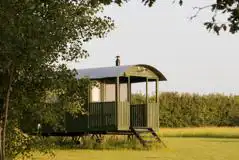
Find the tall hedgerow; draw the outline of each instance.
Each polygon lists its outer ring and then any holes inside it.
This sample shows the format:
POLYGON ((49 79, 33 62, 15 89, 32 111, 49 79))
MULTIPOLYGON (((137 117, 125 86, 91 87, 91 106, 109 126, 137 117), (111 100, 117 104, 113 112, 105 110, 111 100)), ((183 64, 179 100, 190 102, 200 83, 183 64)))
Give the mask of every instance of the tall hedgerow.
MULTIPOLYGON (((239 126, 239 104, 237 96, 228 96, 221 94, 214 94, 204 95, 184 93, 170 92, 166 92, 159 95, 160 109, 160 127, 191 127, 214 126, 239 126)), ((136 104, 137 102, 142 103, 145 98, 143 94, 137 95, 139 94, 134 94, 132 99, 136 104)), ((148 99, 152 102, 156 101, 155 100, 155 96, 152 96, 148 99)))

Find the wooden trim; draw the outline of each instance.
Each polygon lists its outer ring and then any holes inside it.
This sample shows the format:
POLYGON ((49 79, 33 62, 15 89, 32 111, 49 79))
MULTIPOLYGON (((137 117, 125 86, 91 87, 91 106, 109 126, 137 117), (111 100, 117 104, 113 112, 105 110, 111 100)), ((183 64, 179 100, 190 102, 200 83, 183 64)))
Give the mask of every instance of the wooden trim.
POLYGON ((89 90, 89 101, 91 104, 92 100, 92 85, 90 85, 89 90))
POLYGON ((105 87, 104 82, 100 82, 100 101, 103 102, 105 101, 105 88, 104 90, 105 87))
POLYGON ((127 73, 123 76, 126 77, 132 76, 135 77, 144 78, 149 77, 147 78, 154 79, 158 77, 156 76, 149 76, 141 75, 131 74, 127 74, 127 73))
POLYGON ((116 117, 115 115, 116 121, 115 119, 117 126, 118 124, 118 114, 117 113, 118 113, 119 99, 120 98, 119 91, 119 84, 120 84, 119 80, 119 76, 116 77, 116 82, 115 89, 116 87, 115 92, 116 92, 115 97, 116 109, 116 114, 115 112, 116 117))
POLYGON ((148 77, 146 77, 146 104, 148 104, 148 77))
POLYGON ((155 85, 156 95, 155 93, 156 98, 155 96, 156 102, 157 104, 159 101, 159 90, 158 89, 159 83, 157 78, 155 81, 156 84, 155 85))
POLYGON ((89 109, 91 101, 91 84, 89 84, 88 89, 88 98, 87 111, 87 126, 88 130, 90 126, 89 125, 89 121, 90 121, 89 117, 90 117, 89 113, 89 109))
POLYGON ((117 102, 120 102, 120 86, 121 88, 120 83, 120 77, 117 77, 117 85, 118 91, 117 89, 118 98, 117 102))
POLYGON ((130 105, 131 103, 131 87, 130 76, 128 77, 127 90, 127 98, 130 105))

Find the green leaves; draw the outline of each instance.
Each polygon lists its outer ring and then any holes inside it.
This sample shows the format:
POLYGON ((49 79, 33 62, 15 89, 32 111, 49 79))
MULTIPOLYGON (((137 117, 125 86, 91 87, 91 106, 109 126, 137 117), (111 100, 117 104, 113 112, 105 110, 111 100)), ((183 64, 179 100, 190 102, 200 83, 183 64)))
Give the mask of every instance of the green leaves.
POLYGON ((157 1, 155 0, 143 0, 141 1, 145 4, 143 5, 149 5, 147 6, 152 7, 152 5, 157 1))
POLYGON ((24 62, 31 62, 37 58, 41 63, 41 60, 47 61, 49 60, 52 62, 60 59, 70 61, 84 58, 88 56, 87 52, 83 48, 83 44, 95 37, 99 38, 105 36, 109 31, 113 29, 113 24, 111 20, 112 19, 96 16, 96 13, 102 10, 102 6, 99 4, 93 8, 87 4, 74 4, 70 1, 45 1, 44 3, 36 1, 25 1, 25 3, 19 1, 16 3, 9 3, 9 5, 1 8, 3 13, 1 17, 1 22, 11 19, 12 23, 4 23, 0 25, 4 33, 0 34, 5 35, 0 41, 6 43, 4 51, 20 51, 12 55, 8 53, 11 59, 18 57, 16 61, 20 64, 27 64, 24 62), (14 15, 11 8, 14 8, 18 13, 14 15), (70 47, 67 45, 70 44, 70 47))
POLYGON ((212 22, 205 22, 204 25, 205 25, 207 30, 211 31, 212 30, 216 33, 218 34, 216 35, 219 35, 221 30, 226 31, 227 29, 227 28, 226 24, 221 24, 219 27, 219 25, 212 22))
MULTIPOLYGON (((48 1, 34 1, 30 0, 26 1, 4 1, 0 2, 0 30, 1 34, 0 39, 0 64, 1 72, 0 93, 3 94, 7 87, 6 85, 8 65, 9 61, 15 65, 14 76, 10 100, 9 117, 10 122, 16 124, 15 126, 20 127, 26 131, 34 131, 37 123, 41 122, 47 126, 54 126, 55 131, 64 129, 63 123, 63 119, 65 111, 76 115, 82 113, 82 106, 85 102, 87 91, 89 84, 89 80, 77 80, 75 72, 68 69, 63 63, 67 61, 75 61, 89 56, 87 52, 83 47, 84 43, 94 38, 98 38, 105 37, 109 31, 113 29, 113 23, 111 19, 107 17, 101 17, 97 16, 98 12, 102 11, 102 4, 99 3, 93 6, 88 3, 77 3, 81 1, 60 1, 56 0, 48 1), (1 83, 4 79, 5 83, 1 83)), ((25 152, 25 150, 17 150, 17 152, 25 152)), ((8 147, 13 147, 9 141, 8 147)))
POLYGON ((239 29, 239 4, 238 6, 239 1, 237 0, 217 0, 216 3, 212 4, 211 7, 211 11, 214 12, 212 23, 210 26, 207 21, 206 28, 210 31, 212 28, 219 36, 219 32, 220 32, 222 28, 224 32, 228 30, 230 33, 235 34, 239 29), (215 17, 222 15, 224 13, 227 18, 224 22, 220 22, 216 20, 215 21, 215 17))
MULTIPOLYGON (((237 126, 239 123, 239 100, 238 96, 227 96, 219 94, 204 95, 190 94, 181 94, 174 92, 166 92, 159 95, 160 108, 159 113, 160 114, 159 118, 160 118, 159 122, 161 127, 193 127, 214 126, 237 126)), ((132 100, 134 104, 138 104, 145 103, 145 96, 141 94, 136 94, 132 96, 132 100)), ((155 96, 151 96, 148 101, 155 102, 155 96)))

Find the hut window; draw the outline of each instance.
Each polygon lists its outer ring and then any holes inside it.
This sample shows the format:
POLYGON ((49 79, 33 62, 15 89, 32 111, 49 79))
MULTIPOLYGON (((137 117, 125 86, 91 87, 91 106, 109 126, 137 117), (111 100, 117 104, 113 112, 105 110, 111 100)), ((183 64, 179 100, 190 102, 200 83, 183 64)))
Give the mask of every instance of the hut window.
POLYGON ((100 102, 100 89, 97 85, 97 87, 93 87, 92 90, 92 102, 100 102))
MULTIPOLYGON (((104 101, 106 102, 110 102, 115 101, 115 92, 116 92, 115 88, 115 84, 106 84, 105 87, 105 97, 104 101)), ((120 101, 127 101, 127 84, 120 84, 120 101)))
POLYGON ((106 102, 110 102, 115 101, 115 84, 106 84, 105 87, 105 100, 106 102))

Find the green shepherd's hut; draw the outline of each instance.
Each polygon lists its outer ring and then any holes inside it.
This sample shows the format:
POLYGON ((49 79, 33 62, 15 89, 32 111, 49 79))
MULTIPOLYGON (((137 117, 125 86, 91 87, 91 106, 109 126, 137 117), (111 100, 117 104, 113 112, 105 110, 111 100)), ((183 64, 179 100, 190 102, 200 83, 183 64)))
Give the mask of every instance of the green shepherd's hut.
POLYGON ((130 127, 148 127, 157 130, 159 127, 159 107, 158 98, 153 102, 149 103, 148 98, 148 82, 155 81, 156 94, 155 92, 157 98, 158 96, 158 82, 167 80, 162 73, 155 68, 149 65, 142 64, 132 65, 120 65, 119 61, 119 57, 117 57, 116 66, 110 67, 83 69, 78 70, 78 78, 89 78, 89 79, 97 82, 99 87, 95 87, 90 90, 88 103, 85 109, 89 114, 73 120, 71 116, 66 119, 67 132, 95 131, 106 131, 110 132, 125 131, 130 129, 130 127), (131 84, 140 82, 145 82, 146 88, 146 100, 144 104, 131 104, 131 84))

